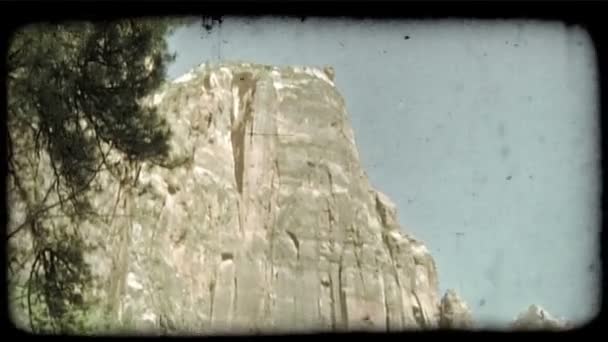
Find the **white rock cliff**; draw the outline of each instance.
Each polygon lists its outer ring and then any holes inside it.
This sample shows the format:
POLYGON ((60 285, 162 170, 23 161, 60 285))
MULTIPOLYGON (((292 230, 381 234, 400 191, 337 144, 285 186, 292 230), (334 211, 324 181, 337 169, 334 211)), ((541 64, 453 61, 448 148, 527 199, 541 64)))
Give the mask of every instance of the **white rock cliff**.
MULTIPOLYGON (((143 102, 164 113, 173 130, 171 162, 163 167, 145 163, 133 168, 124 163, 121 175, 104 172, 97 178, 91 200, 103 219, 91 220, 79 228, 95 246, 87 255, 97 280, 90 296, 98 298, 116 322, 117 331, 153 333, 198 334, 348 331, 357 330, 382 331, 440 327, 471 328, 469 308, 451 291, 440 301, 436 264, 423 243, 402 232, 394 205, 384 194, 372 188, 362 167, 344 102, 333 82, 333 70, 302 67, 274 67, 241 63, 228 63, 214 66, 203 65, 167 85, 143 102), (116 180, 129 176, 129 182, 116 180)), ((18 305, 14 317, 28 325, 18 305)))

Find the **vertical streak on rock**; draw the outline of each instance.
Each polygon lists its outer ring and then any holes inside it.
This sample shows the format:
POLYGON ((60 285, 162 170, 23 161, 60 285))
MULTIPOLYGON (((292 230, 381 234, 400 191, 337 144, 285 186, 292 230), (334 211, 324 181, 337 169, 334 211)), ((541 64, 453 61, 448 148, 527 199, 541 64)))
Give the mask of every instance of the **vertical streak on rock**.
POLYGON ((384 277, 382 275, 380 278, 382 295, 384 307, 385 321, 385 328, 387 332, 391 332, 390 321, 390 312, 387 299, 386 289, 386 285, 384 281, 384 277))
MULTIPOLYGON (((393 275, 398 288, 398 297, 401 310, 404 310, 405 310, 403 300, 403 288, 400 281, 399 276, 398 270, 395 264, 395 256, 391 245, 388 240, 388 235, 384 233, 383 234, 382 238, 385 246, 389 253, 390 263, 393 269, 393 275)), ((400 312, 401 328, 406 326, 404 311, 400 312)))
POLYGON ((260 304, 262 312, 266 312, 263 320, 270 328, 273 323, 272 315, 274 306, 275 276, 275 243, 276 238, 277 206, 280 184, 279 162, 275 151, 276 137, 269 135, 258 135, 254 131, 254 125, 260 132, 269 134, 276 131, 276 120, 277 110, 276 95, 273 87, 266 87, 266 83, 249 73, 239 73, 237 78, 242 96, 247 100, 247 108, 245 112, 247 117, 247 126, 245 135, 250 135, 246 142, 248 151, 245 162, 246 166, 246 171, 244 175, 244 189, 241 197, 248 202, 247 209, 243 214, 246 237, 259 241, 264 239, 267 244, 264 252, 268 265, 259 271, 258 279, 263 279, 264 284, 260 286, 261 296, 265 298, 260 304), (256 91, 260 95, 255 95, 256 91))
POLYGON ((363 289, 364 295, 366 298, 368 294, 363 274, 363 269, 360 257, 361 248, 362 244, 360 241, 359 234, 359 230, 355 228, 357 227, 351 226, 351 228, 354 232, 355 233, 354 238, 353 255, 354 254, 357 265, 359 275, 363 289))
MULTIPOLYGON (((321 291, 319 291, 320 294, 318 298, 317 299, 317 309, 316 313, 318 317, 322 318, 323 316, 322 303, 323 289, 321 286, 321 291)), ((323 323, 325 323, 324 321, 323 323)))
POLYGON ((331 325, 332 331, 335 331, 337 327, 336 316, 336 304, 335 292, 334 288, 335 288, 334 284, 334 280, 330 277, 329 280, 331 304, 331 325))
POLYGON ((299 242, 297 238, 293 232, 287 231, 286 231, 292 242, 297 253, 297 258, 299 261, 300 257, 300 249, 299 242))
POLYGON ((243 224, 244 226, 243 217, 244 216, 243 211, 242 198, 238 197, 236 198, 237 212, 237 219, 238 229, 239 233, 243 234, 243 224))
POLYGON ((417 304, 412 307, 413 315, 416 320, 420 326, 424 329, 425 328, 427 328, 427 321, 424 311, 423 307, 419 298, 415 291, 416 290, 411 290, 411 294, 414 298, 417 304))
POLYGON ((239 105, 238 99, 235 99, 237 105, 233 108, 235 119, 231 128, 231 140, 234 163, 234 170, 235 180, 237 188, 238 193, 242 195, 243 187, 243 179, 244 157, 243 145, 244 133, 245 135, 243 122, 238 113, 239 109, 238 103, 239 105))
MULTIPOLYGON (((315 229, 315 250, 317 258, 318 258, 316 263, 318 275, 320 280, 319 295, 317 298, 317 312, 316 314, 319 319, 321 329, 325 329, 329 328, 333 330, 333 301, 331 293, 331 278, 328 277, 328 273, 326 267, 325 260, 322 256, 321 247, 321 229, 315 229), (328 306, 327 304, 329 298, 329 314, 327 311, 328 306)), ((316 221, 318 227, 323 227, 323 217, 318 217, 316 221)))
POLYGON ((234 275, 233 286, 234 296, 233 294, 232 311, 233 319, 232 323, 233 323, 231 328, 234 329, 238 329, 242 328, 240 326, 236 326, 234 323, 240 324, 241 322, 238 321, 233 318, 238 318, 237 313, 238 293, 238 289, 237 274, 238 274, 235 269, 234 275))
MULTIPOLYGON (((336 331, 337 327, 337 310, 336 306, 338 305, 339 297, 338 299, 340 289, 339 284, 339 278, 337 282, 333 270, 333 263, 330 258, 328 269, 328 276, 330 295, 330 305, 331 323, 331 327, 332 331, 336 331)), ((327 200, 327 223, 328 231, 327 235, 330 248, 330 253, 334 253, 335 243, 333 233, 333 221, 331 212, 331 208, 329 200, 327 200)))
POLYGON ((270 264, 269 271, 267 277, 267 295, 269 299, 268 302, 268 307, 267 311, 270 325, 272 323, 272 319, 270 319, 272 313, 272 309, 273 305, 271 295, 272 297, 272 292, 274 288, 274 279, 275 279, 274 275, 275 271, 274 266, 274 222, 269 228, 269 242, 270 246, 269 248, 268 259, 270 264))
POLYGON ((220 263, 215 279, 214 302, 214 311, 211 323, 212 325, 212 329, 220 332, 230 328, 234 316, 235 290, 235 268, 234 259, 228 257, 220 263))
POLYGON ((328 194, 329 193, 330 195, 333 202, 335 199, 335 198, 333 190, 333 177, 331 171, 331 170, 328 165, 324 164, 320 164, 325 168, 325 170, 327 173, 329 190, 328 194))
POLYGON ((232 83, 233 105, 233 120, 231 130, 231 139, 233 150, 233 154, 235 169, 235 179, 239 194, 243 195, 243 186, 245 167, 245 138, 247 125, 252 119, 252 100, 255 89, 255 81, 250 73, 240 73, 235 76, 232 83))
MULTIPOLYGON (((268 286, 267 291, 265 295, 265 298, 263 310, 264 318, 261 322, 261 326, 265 329, 269 329, 272 325, 271 314, 271 308, 273 304, 271 293, 271 288, 272 287, 268 286)), ((267 280, 267 284, 269 284, 271 280, 267 280)))
POLYGON ((268 298, 268 321, 271 326, 273 323, 272 317, 274 312, 273 310, 275 303, 272 293, 275 289, 275 260, 274 260, 276 232, 277 216, 278 214, 275 207, 277 200, 275 196, 277 196, 281 185, 281 178, 279 165, 279 161, 275 157, 274 162, 274 173, 276 176, 276 184, 278 184, 275 190, 275 184, 271 184, 272 194, 272 200, 270 204, 271 208, 271 214, 269 219, 270 223, 268 227, 267 235, 270 246, 269 245, 268 259, 270 264, 267 284, 268 298))
POLYGON ((341 316, 342 320, 341 329, 346 330, 348 329, 348 316, 346 298, 346 294, 344 286, 345 286, 345 282, 343 276, 343 261, 342 254, 339 261, 338 275, 339 283, 340 304, 341 316))
POLYGON ((212 279, 209 285, 210 301, 210 308, 209 321, 210 323, 213 319, 214 302, 215 288, 215 281, 216 280, 212 279))

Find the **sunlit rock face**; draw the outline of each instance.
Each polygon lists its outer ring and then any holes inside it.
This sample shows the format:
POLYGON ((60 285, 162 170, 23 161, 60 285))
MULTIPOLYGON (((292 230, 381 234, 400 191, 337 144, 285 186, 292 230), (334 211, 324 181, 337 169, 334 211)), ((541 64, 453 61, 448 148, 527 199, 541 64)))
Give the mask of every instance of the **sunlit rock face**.
POLYGON ((553 317, 551 314, 541 307, 536 305, 531 305, 527 310, 520 313, 511 325, 511 329, 516 330, 565 330, 573 328, 573 324, 566 320, 553 317))
POLYGON ((448 290, 441 300, 440 307, 440 317, 439 326, 443 329, 451 329, 470 330, 474 328, 474 324, 470 310, 467 304, 452 290, 448 290))
MULTIPOLYGON (((357 330, 382 331, 439 327, 441 311, 436 266, 424 244, 402 232, 394 203, 386 196, 372 188, 360 162, 346 106, 333 81, 333 69, 298 67, 276 67, 239 63, 215 65, 202 65, 164 87, 144 101, 144 105, 155 106, 168 120, 173 131, 171 159, 164 167, 145 163, 134 166, 124 165, 124 175, 132 175, 132 182, 119 182, 107 171, 98 176, 90 199, 102 218, 90 221, 79 228, 95 247, 86 255, 96 277, 94 289, 88 294, 106 308, 116 327, 112 332, 199 334, 348 331, 357 330)), ((461 311, 448 310, 454 323, 461 311)))

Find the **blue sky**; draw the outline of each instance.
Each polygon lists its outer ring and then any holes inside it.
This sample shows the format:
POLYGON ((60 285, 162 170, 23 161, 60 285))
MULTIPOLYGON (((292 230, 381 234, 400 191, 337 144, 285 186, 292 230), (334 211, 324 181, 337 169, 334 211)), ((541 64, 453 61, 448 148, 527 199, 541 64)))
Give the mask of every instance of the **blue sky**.
POLYGON ((226 60, 281 65, 332 65, 336 71, 336 85, 346 101, 362 162, 374 187, 386 193, 396 202, 402 228, 426 242, 438 265, 441 291, 453 287, 465 298, 480 324, 502 325, 535 302, 554 314, 577 321, 589 319, 597 312, 599 301, 599 151, 597 67, 592 43, 584 30, 557 22, 444 20, 440 21, 394 21, 310 19, 305 21, 276 18, 227 18, 208 35, 197 25, 181 28, 168 38, 170 49, 179 54, 167 73, 174 79, 200 63, 226 60))

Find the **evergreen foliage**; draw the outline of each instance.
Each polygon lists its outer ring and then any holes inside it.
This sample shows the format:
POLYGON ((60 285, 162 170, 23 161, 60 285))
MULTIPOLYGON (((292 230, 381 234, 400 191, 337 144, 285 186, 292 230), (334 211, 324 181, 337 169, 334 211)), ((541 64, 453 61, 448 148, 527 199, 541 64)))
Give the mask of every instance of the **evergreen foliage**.
POLYGON ((85 327, 84 313, 88 308, 82 294, 91 280, 90 271, 82 254, 88 247, 76 228, 82 220, 95 215, 86 197, 92 182, 101 170, 116 168, 106 158, 110 150, 123 154, 125 165, 143 161, 162 162, 168 155, 171 132, 165 121, 154 108, 143 108, 138 101, 159 87, 165 79, 167 65, 175 57, 168 53, 165 37, 172 29, 184 23, 184 19, 127 19, 113 22, 76 22, 31 24, 15 32, 10 43, 7 57, 8 81, 8 188, 25 206, 25 219, 9 230, 8 241, 25 232, 30 232, 32 246, 18 246, 19 251, 10 256, 9 279, 13 265, 25 265, 16 259, 30 257, 29 277, 21 288, 23 305, 27 307, 30 329, 36 332, 82 332, 85 327), (51 166, 53 174, 39 177, 39 164, 46 159, 51 166), (52 210, 61 212, 68 220, 60 224, 49 214, 52 210), (31 253, 24 253, 22 249, 31 249, 31 253))

